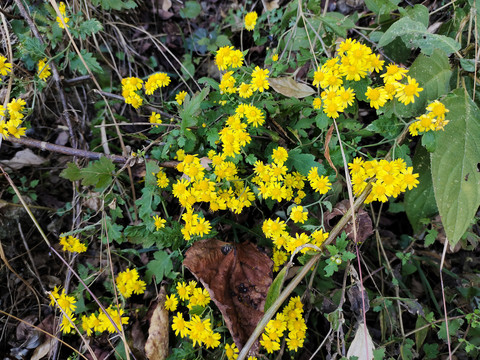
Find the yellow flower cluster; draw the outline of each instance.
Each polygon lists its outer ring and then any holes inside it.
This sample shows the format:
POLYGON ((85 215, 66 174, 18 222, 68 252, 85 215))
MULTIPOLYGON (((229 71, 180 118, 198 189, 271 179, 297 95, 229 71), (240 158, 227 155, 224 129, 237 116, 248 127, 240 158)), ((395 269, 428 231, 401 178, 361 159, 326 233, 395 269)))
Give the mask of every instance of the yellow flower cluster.
MULTIPOLYGON (((339 45, 337 56, 328 60, 314 72, 313 85, 323 89, 321 97, 314 99, 313 106, 316 110, 323 107, 323 111, 328 117, 335 118, 349 106, 353 104, 355 96, 353 89, 343 87, 345 81, 359 81, 372 72, 379 72, 383 70, 384 62, 378 55, 373 54, 369 47, 352 39, 347 39, 339 45)), ((365 94, 371 106, 377 109, 385 105, 387 101, 396 97, 401 102, 406 105, 414 102, 414 97, 418 95, 423 89, 419 87, 415 79, 408 76, 406 84, 399 82, 406 74, 408 70, 403 69, 394 64, 387 66, 386 73, 381 75, 384 81, 384 86, 374 88, 368 87, 365 94)))
POLYGON ((216 55, 215 60, 217 66, 221 71, 225 70, 230 67, 231 68, 238 68, 242 66, 244 61, 243 54, 240 50, 236 49, 232 46, 223 46, 225 47, 220 47, 217 51, 216 55))
MULTIPOLYGON (((242 117, 238 115, 228 117, 226 122, 226 126, 219 132, 223 153, 226 157, 235 157, 236 154, 240 154, 242 148, 251 142, 251 137, 247 130, 246 132, 247 124, 241 121, 242 117)), ((250 104, 245 106, 251 106, 250 104)))
POLYGON ((5 139, 11 136, 18 138, 25 135, 26 128, 21 126, 24 116, 22 112, 24 111, 26 103, 23 99, 17 99, 15 98, 7 104, 7 109, 2 105, 0 105, 0 135, 5 139), (6 120, 7 116, 6 112, 8 108, 8 114, 9 120, 6 120))
POLYGON ((142 88, 143 82, 140 78, 134 77, 129 77, 127 78, 123 78, 121 82, 122 84, 122 95, 125 99, 125 103, 132 105, 137 110, 143 103, 143 98, 136 92, 142 88))
POLYGON ((290 351, 296 351, 303 346, 306 334, 307 327, 303 315, 303 305, 299 296, 290 299, 289 304, 285 307, 281 313, 277 313, 276 317, 268 322, 259 344, 261 344, 269 354, 280 349, 280 341, 284 334, 284 332, 288 330, 288 335, 286 340, 287 346, 290 351))
MULTIPOLYGON (((219 347, 221 335, 213 331, 212 325, 209 318, 203 320, 197 315, 193 315, 190 320, 186 320, 181 312, 178 312, 173 318, 172 328, 175 332, 176 337, 180 334, 181 338, 189 337, 192 341, 194 346, 198 343, 199 346, 205 345, 206 349, 219 347)), ((188 285, 184 282, 178 283, 176 287, 178 297, 183 301, 188 301, 187 307, 191 309, 195 306, 200 306, 204 307, 208 305, 210 301, 209 293, 204 289, 198 288, 196 281, 191 281, 188 285)), ((165 307, 170 311, 175 311, 177 308, 178 300, 174 293, 170 296, 167 296, 165 307)))
POLYGON ((138 270, 134 269, 132 270, 128 269, 119 273, 116 278, 116 284, 119 291, 123 297, 128 298, 132 296, 132 294, 137 294, 137 295, 145 293, 146 283, 139 278, 138 270))
MULTIPOLYGON (((67 23, 68 23, 70 19, 67 17, 66 16, 66 6, 64 2, 60 2, 58 7, 63 19, 63 21, 68 29, 68 27, 69 27, 67 23)), ((65 28, 61 18, 60 17, 56 17, 56 22, 57 20, 58 26, 62 29, 64 29, 65 28)))
POLYGON ((151 95, 159 88, 165 87, 169 85, 171 81, 170 77, 165 73, 155 73, 150 76, 145 83, 144 88, 145 86, 145 94, 147 95, 151 95))
POLYGON ((73 313, 77 306, 75 305, 77 301, 74 296, 70 296, 65 293, 65 289, 62 289, 62 293, 59 293, 59 289, 56 285, 54 289, 49 295, 51 300, 50 306, 55 306, 59 307, 62 311, 62 321, 60 325, 62 332, 66 334, 71 332, 73 328, 74 321, 76 320, 73 313))
POLYGON ((1 55, 0 56, 0 75, 3 76, 4 76, 11 72, 12 64, 7 61, 7 58, 1 55))
POLYGON ((63 251, 82 253, 86 251, 87 250, 87 246, 85 244, 81 243, 79 239, 70 235, 71 236, 65 237, 66 236, 61 236, 59 240, 60 243, 63 247, 63 251))
POLYGON ((128 324, 129 317, 123 316, 125 311, 121 308, 117 309, 111 305, 106 309, 106 311, 114 323, 111 322, 106 313, 99 309, 99 313, 98 317, 95 313, 90 314, 89 316, 85 315, 82 316, 82 328, 86 333, 89 336, 94 332, 102 332, 107 331, 110 333, 116 332, 115 326, 120 329, 122 324, 128 324))
POLYGON ((357 194, 361 193, 365 188, 370 179, 374 179, 372 186, 372 190, 365 201, 365 203, 369 203, 373 201, 379 201, 384 202, 388 201, 388 197, 395 198, 402 193, 415 187, 419 183, 417 179, 419 175, 413 172, 413 168, 407 166, 404 160, 399 158, 393 161, 379 160, 364 161, 363 159, 356 157, 353 162, 348 164, 352 181, 353 191, 357 194))
MULTIPOLYGON (((303 233, 296 233, 295 236, 291 236, 287 230, 285 222, 277 218, 276 220, 268 219, 263 222, 262 230, 266 237, 272 240, 274 247, 273 259, 274 263, 274 271, 277 271, 279 268, 287 259, 288 254, 293 254, 297 248, 303 245, 309 244, 320 247, 329 235, 328 231, 324 233, 322 229, 316 230, 310 235, 303 233)), ((303 253, 313 249, 306 247, 300 251, 303 253)))
POLYGON ((293 199, 295 203, 299 204, 306 195, 303 190, 306 178, 298 172, 288 173, 288 169, 284 164, 288 158, 288 152, 284 147, 279 147, 273 150, 272 160, 272 164, 265 164, 259 160, 254 164, 254 172, 255 176, 251 181, 258 186, 259 194, 265 199, 271 199, 280 202, 283 200, 289 201, 293 199))
POLYGON ((245 28, 249 31, 250 31, 254 30, 258 16, 256 12, 254 11, 246 14, 244 21, 245 25, 245 28))
POLYGON ((450 111, 445 107, 445 105, 437 100, 427 106, 427 113, 417 117, 417 121, 413 122, 409 127, 409 131, 411 135, 415 136, 422 132, 435 131, 444 130, 444 126, 448 124, 450 121, 445 119, 445 115, 450 111))
POLYGON ((38 61, 37 67, 38 69, 37 75, 40 79, 45 80, 51 75, 51 70, 50 65, 46 63, 47 59, 45 58, 43 59, 38 61))
POLYGON ((163 170, 161 170, 156 174, 157 180, 157 186, 161 189, 167 188, 170 182, 166 174, 163 170))

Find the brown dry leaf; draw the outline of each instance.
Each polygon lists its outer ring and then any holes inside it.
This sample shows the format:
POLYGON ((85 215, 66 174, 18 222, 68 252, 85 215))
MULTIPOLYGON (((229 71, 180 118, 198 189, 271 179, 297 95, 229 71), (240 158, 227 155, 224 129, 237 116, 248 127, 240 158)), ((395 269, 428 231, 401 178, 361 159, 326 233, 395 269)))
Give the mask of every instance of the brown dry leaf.
POLYGON ((271 11, 279 8, 279 0, 274 0, 270 1, 264 1, 264 6, 266 10, 267 11, 271 11))
POLYGON ((358 360, 370 360, 374 358, 373 353, 375 349, 373 342, 368 330, 363 323, 359 323, 358 328, 355 334, 354 340, 353 340, 347 353, 347 358, 350 358, 352 356, 356 356, 358 360))
POLYGON ((29 166, 37 166, 42 164, 46 162, 46 159, 35 154, 28 148, 17 152, 14 157, 9 160, 4 160, 0 161, 0 163, 14 170, 18 170, 24 167, 29 166))
MULTIPOLYGON (((357 213, 355 217, 356 224, 356 228, 357 242, 362 242, 368 238, 373 232, 372 221, 368 214, 365 210, 361 209, 357 213)), ((336 223, 330 223, 334 218, 343 216, 347 212, 350 207, 349 200, 345 199, 335 205, 331 212, 326 211, 324 218, 324 224, 327 231, 329 231, 334 227, 336 223)), ((354 240, 353 224, 352 225, 351 217, 343 229, 346 233, 349 239, 354 240)))
POLYGON ((157 304, 150 321, 150 326, 148 332, 148 338, 145 347, 145 354, 149 360, 161 360, 166 359, 168 355, 169 331, 169 322, 168 311, 165 307, 166 293, 165 287, 163 285, 157 298, 157 304))
POLYGON ((50 351, 55 343, 55 339, 50 337, 48 337, 40 346, 36 348, 30 360, 39 360, 46 356, 50 351))
POLYGON ((169 11, 172 6, 172 4, 171 0, 165 0, 161 1, 161 9, 164 11, 169 11))
POLYGON ((296 81, 290 77, 282 77, 278 78, 268 78, 269 83, 274 90, 279 93, 287 97, 302 98, 314 94, 315 90, 309 86, 305 84, 296 81))
POLYGON ((332 124, 327 132, 327 133, 324 146, 324 154, 326 159, 331 167, 335 170, 336 176, 337 178, 338 176, 338 171, 334 165, 331 159, 330 155, 329 144, 333 134, 334 126, 333 124, 332 124))
POLYGON ((197 242, 186 252, 183 265, 188 268, 209 292, 210 296, 221 312, 228 328, 238 348, 241 349, 252 333, 259 321, 262 317, 267 293, 273 278, 272 268, 273 262, 266 254, 258 250, 254 244, 248 242, 240 244, 232 244, 215 239, 210 239, 197 242))

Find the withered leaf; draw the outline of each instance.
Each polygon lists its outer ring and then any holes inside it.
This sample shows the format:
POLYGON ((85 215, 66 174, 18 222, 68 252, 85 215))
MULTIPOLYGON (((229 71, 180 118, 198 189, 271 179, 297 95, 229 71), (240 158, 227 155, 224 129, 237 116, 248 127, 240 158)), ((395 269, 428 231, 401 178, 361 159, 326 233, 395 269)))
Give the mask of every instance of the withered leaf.
POLYGON ((302 98, 309 96, 315 93, 315 90, 306 84, 301 83, 290 77, 281 77, 279 78, 269 78, 268 80, 271 87, 277 92, 287 97, 302 98))
POLYGON ((210 296, 221 312, 228 328, 238 348, 241 349, 250 336, 264 314, 264 307, 267 294, 273 278, 272 268, 273 264, 272 260, 252 243, 232 244, 215 239, 209 239, 197 242, 187 251, 183 265, 188 268, 209 292, 210 296))
MULTIPOLYGON (((371 219, 366 211, 361 208, 357 213, 355 217, 356 224, 356 228, 357 242, 362 242, 366 240, 369 236, 373 234, 373 230, 372 223, 371 219)), ((349 199, 344 200, 335 205, 331 212, 326 212, 324 218, 324 224, 327 231, 330 231, 336 224, 336 222, 332 221, 334 218, 338 217, 338 219, 343 216, 347 212, 350 207, 349 199)), ((343 229, 346 233, 349 239, 354 240, 354 235, 353 226, 352 222, 351 217, 343 229)))
POLYGON ((169 331, 169 322, 168 311, 165 307, 166 293, 165 287, 162 287, 157 298, 157 304, 150 321, 150 326, 148 332, 148 338, 145 347, 145 351, 146 357, 150 360, 162 360, 166 359, 168 355, 169 331))

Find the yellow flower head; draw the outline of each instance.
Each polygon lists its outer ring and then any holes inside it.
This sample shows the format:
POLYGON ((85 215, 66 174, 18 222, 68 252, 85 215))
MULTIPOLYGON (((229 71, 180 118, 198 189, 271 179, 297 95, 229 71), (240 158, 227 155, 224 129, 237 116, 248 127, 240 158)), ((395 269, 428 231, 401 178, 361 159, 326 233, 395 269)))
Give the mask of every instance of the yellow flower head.
POLYGON ((253 12, 249 12, 245 17, 245 28, 250 31, 252 31, 254 28, 255 27, 258 16, 256 12, 254 10, 253 12))

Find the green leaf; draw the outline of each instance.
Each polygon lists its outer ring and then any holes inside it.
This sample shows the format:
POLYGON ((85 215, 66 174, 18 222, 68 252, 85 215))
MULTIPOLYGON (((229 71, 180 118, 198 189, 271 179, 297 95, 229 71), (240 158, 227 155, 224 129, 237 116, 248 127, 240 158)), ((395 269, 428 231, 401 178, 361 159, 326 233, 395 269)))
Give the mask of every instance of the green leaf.
POLYGON ((446 125, 445 130, 438 133, 437 149, 431 156, 432 178, 436 201, 449 243, 453 246, 457 243, 473 220, 480 203, 480 174, 478 168, 480 161, 480 110, 461 87, 445 99, 444 104, 451 111, 447 114, 451 122, 446 125))
POLYGON ((374 360, 383 360, 385 356, 386 349, 383 347, 379 348, 378 348, 373 351, 374 360))
MULTIPOLYGON (((80 52, 88 68, 93 72, 99 73, 103 73, 103 71, 97 60, 93 55, 93 54, 84 49, 80 52)), ((70 52, 70 66, 72 70, 77 71, 81 74, 84 75, 88 74, 87 68, 84 65, 80 57, 76 54, 70 52)))
POLYGON ((427 55, 432 55, 435 50, 442 50, 447 56, 459 50, 461 47, 460 43, 449 37, 442 35, 433 34, 429 32, 424 24, 414 20, 409 17, 405 17, 393 23, 380 39, 378 45, 382 47, 387 45, 398 37, 401 38, 407 47, 419 47, 423 53, 427 55))
POLYGON ((397 118, 393 115, 390 116, 383 115, 379 116, 379 117, 366 127, 366 130, 374 132, 379 134, 383 137, 387 139, 393 139, 397 137, 401 131, 403 127, 403 125, 399 123, 397 118))
POLYGON ((190 100, 187 96, 184 101, 183 106, 179 111, 179 115, 182 119, 181 126, 181 131, 184 136, 187 128, 197 125, 197 116, 200 111, 201 105, 204 100, 209 92, 209 88, 205 87, 200 93, 196 93, 190 100))
MULTIPOLYGON (((423 5, 419 4, 417 4, 412 7, 407 7, 405 10, 405 15, 412 19, 413 20, 421 23, 426 27, 428 27, 429 23, 429 12, 428 8, 423 5)), ((399 10, 403 10, 403 8, 399 8, 399 10)))
POLYGON ((405 208, 407 216, 415 233, 417 232, 422 228, 421 219, 430 217, 438 212, 434 194, 431 174, 429 154, 423 146, 417 146, 416 152, 413 159, 413 166, 414 172, 419 174, 418 179, 419 183, 416 188, 406 191, 404 199, 405 208))
POLYGON ((115 169, 115 166, 111 160, 105 157, 101 157, 98 161, 91 162, 88 167, 80 170, 82 177, 82 185, 87 186, 93 185, 97 188, 103 188, 109 185, 113 180, 113 173, 115 169))
POLYGON ((155 260, 150 261, 147 265, 147 270, 145 274, 148 283, 151 283, 153 275, 155 276, 155 280, 158 285, 165 277, 166 277, 170 274, 173 268, 171 257, 167 252, 161 250, 154 253, 155 260))
POLYGON ((353 22, 349 17, 337 12, 328 12, 319 18, 326 26, 334 31, 338 35, 343 37, 347 37, 347 31, 356 26, 353 22))
POLYGON ((320 176, 323 172, 323 166, 315 160, 315 157, 311 154, 305 154, 301 153, 301 149, 295 149, 291 151, 290 150, 286 166, 291 168, 293 167, 304 176, 308 175, 308 174, 312 167, 318 167, 320 176))
POLYGON ((398 0, 365 0, 365 4, 369 10, 373 12, 378 15, 387 14, 397 9, 397 5, 398 5, 400 1, 398 0))
POLYGON ((182 18, 185 18, 192 19, 198 16, 201 12, 202 8, 200 4, 196 1, 186 1, 185 3, 185 7, 179 11, 182 18))
POLYGON ((78 29, 79 36, 84 40, 86 39, 87 35, 91 35, 96 33, 102 30, 103 28, 102 24, 99 21, 95 19, 90 19, 81 23, 78 29))
MULTIPOLYGON (((452 320, 449 320, 448 323, 449 334, 450 338, 454 337, 455 338, 458 331, 462 325, 463 325, 464 321, 463 319, 456 319, 452 320)), ((446 326, 446 322, 445 321, 441 323, 439 331, 437 333, 438 338, 442 340, 447 340, 446 326)))
POLYGON ((449 83, 452 72, 450 66, 448 57, 442 51, 436 51, 431 57, 420 54, 409 69, 408 75, 416 79, 423 90, 419 95, 419 97, 415 97, 415 102, 406 106, 396 101, 388 102, 385 108, 392 110, 392 106, 395 110, 396 114, 405 118, 414 116, 418 116, 424 113, 428 102, 432 101, 446 94, 450 91, 450 87, 449 83))
POLYGON ((111 9, 115 10, 130 9, 137 7, 137 5, 134 0, 92 0, 92 3, 97 6, 99 5, 105 10, 109 10, 111 9))
POLYGON ((427 360, 434 359, 438 359, 439 352, 438 348, 438 344, 425 344, 423 347, 423 349, 425 353, 425 359, 427 360))
POLYGON ((434 229, 430 229, 424 239, 424 246, 427 247, 433 244, 435 241, 438 235, 438 231, 434 229))
POLYGON ((264 312, 266 312, 275 301, 278 297, 282 289, 287 272, 288 266, 284 266, 280 272, 277 275, 271 285, 268 291, 264 307, 264 312))
POLYGON ((411 339, 405 339, 404 343, 400 346, 400 353, 402 360, 411 360, 413 359, 413 355, 412 348, 414 344, 413 340, 411 339))
POLYGON ((420 349, 422 346, 430 329, 430 327, 426 327, 422 329, 422 327, 428 324, 428 323, 423 316, 418 316, 416 321, 415 328, 417 330, 415 333, 415 344, 417 349, 420 349))
POLYGON ((67 168, 63 170, 60 174, 60 176, 71 181, 76 181, 82 179, 82 176, 80 168, 74 163, 67 163, 67 168))
POLYGON ((161 199, 157 191, 157 187, 156 180, 157 182, 156 174, 159 170, 158 165, 153 161, 147 161, 146 166, 145 185, 142 191, 142 197, 136 201, 136 205, 138 206, 139 210, 139 216, 144 222, 148 222, 159 203, 160 203, 161 199))

